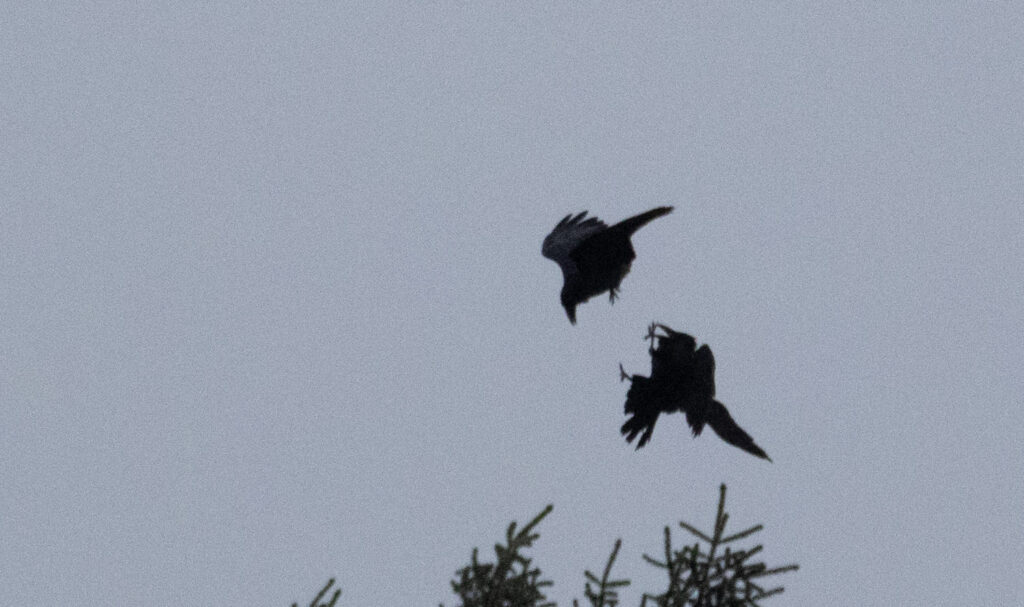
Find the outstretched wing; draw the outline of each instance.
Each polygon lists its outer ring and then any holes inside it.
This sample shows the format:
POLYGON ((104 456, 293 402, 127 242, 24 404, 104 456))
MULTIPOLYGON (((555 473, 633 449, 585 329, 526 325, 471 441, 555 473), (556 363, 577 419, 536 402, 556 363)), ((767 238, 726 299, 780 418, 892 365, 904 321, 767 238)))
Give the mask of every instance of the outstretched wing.
POLYGON ((662 216, 671 212, 674 207, 668 206, 664 207, 658 207, 632 217, 623 220, 612 226, 612 230, 624 233, 627 237, 635 233, 638 229, 654 219, 662 216))
POLYGON ((568 275, 576 271, 575 262, 571 259, 570 254, 579 244, 594 234, 607 229, 606 224, 596 217, 584 218, 588 212, 584 211, 574 216, 570 214, 561 220, 544 240, 542 246, 542 255, 555 261, 562 269, 564 274, 568 275))
POLYGON ((620 432, 626 436, 626 440, 631 443, 638 435, 641 435, 635 449, 640 449, 650 440, 657 420, 660 413, 660 409, 651 392, 650 378, 634 374, 631 378, 631 386, 628 392, 625 407, 625 413, 632 416, 622 425, 620 432))
POLYGON ((714 399, 708 408, 707 422, 719 437, 726 442, 758 457, 771 461, 769 457, 753 440, 733 419, 723 404, 714 399))

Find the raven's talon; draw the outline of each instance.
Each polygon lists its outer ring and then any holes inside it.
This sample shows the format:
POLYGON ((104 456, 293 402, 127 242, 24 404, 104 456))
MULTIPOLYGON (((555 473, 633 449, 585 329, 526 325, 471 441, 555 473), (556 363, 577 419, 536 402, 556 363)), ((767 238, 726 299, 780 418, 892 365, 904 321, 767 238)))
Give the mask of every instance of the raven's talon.
POLYGON ((642 339, 646 340, 650 340, 652 343, 652 347, 655 338, 658 337, 656 333, 656 329, 663 326, 655 322, 652 322, 649 326, 646 336, 642 339))

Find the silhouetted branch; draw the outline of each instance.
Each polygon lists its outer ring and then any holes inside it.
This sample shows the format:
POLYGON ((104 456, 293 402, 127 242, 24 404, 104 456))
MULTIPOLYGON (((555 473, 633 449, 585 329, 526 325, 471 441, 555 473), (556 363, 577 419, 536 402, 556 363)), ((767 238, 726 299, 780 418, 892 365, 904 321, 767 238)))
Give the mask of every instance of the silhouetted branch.
POLYGON ((762 563, 749 563, 750 559, 764 548, 759 544, 748 550, 736 549, 728 544, 762 530, 762 525, 756 525, 743 531, 726 536, 724 532, 729 516, 724 510, 726 487, 723 483, 720 488, 720 497, 713 532, 709 535, 684 522, 679 523, 682 528, 707 544, 707 552, 701 551, 701 542, 684 546, 678 550, 673 549, 670 529, 665 527, 664 562, 644 555, 646 561, 657 567, 665 569, 669 577, 668 588, 664 594, 656 595, 644 594, 641 605, 646 606, 648 599, 660 607, 678 607, 757 606, 756 601, 784 592, 783 586, 765 590, 757 581, 761 578, 798 569, 797 564, 769 569, 762 563))
MULTIPOLYGON (((615 580, 609 580, 610 572, 615 559, 621 546, 621 539, 617 539, 600 580, 591 572, 586 569, 585 596, 590 602, 592 607, 615 607, 618 603, 618 596, 616 588, 628 586, 631 582, 627 579, 615 580), (597 593, 591 587, 591 583, 597 585, 597 593)), ((578 601, 573 600, 574 607, 579 607, 578 601)))
MULTIPOLYGON (((737 533, 725 534, 729 516, 725 509, 726 485, 720 487, 720 496, 712 533, 706 533, 682 521, 678 526, 698 539, 695 543, 674 548, 671 527, 664 527, 663 558, 655 558, 643 553, 643 560, 665 571, 668 577, 667 588, 663 594, 642 593, 640 607, 757 607, 757 601, 782 593, 783 587, 765 588, 762 578, 797 570, 798 564, 769 568, 762 562, 752 561, 764 548, 759 544, 747 549, 738 548, 733 544, 762 530, 762 525, 755 525, 737 533)), ((456 572, 457 578, 451 581, 452 588, 462 601, 460 607, 556 607, 555 602, 547 602, 542 589, 553 584, 540 578, 541 572, 521 553, 540 537, 534 528, 553 510, 550 504, 518 531, 514 521, 507 527, 505 543, 495 544, 496 563, 480 563, 478 549, 472 549, 470 564, 456 572)), ((618 590, 631 584, 628 579, 611 580, 611 570, 621 548, 621 539, 617 539, 600 578, 586 569, 584 594, 591 607, 618 607, 618 590)), ((327 604, 318 603, 334 582, 333 578, 311 603, 311 607, 333 607, 340 591, 327 604)), ((573 607, 579 607, 579 600, 573 600, 573 607)))
MULTIPOLYGON (((334 607, 341 593, 341 589, 336 589, 328 602, 324 603, 320 603, 321 600, 335 582, 335 578, 331 578, 310 603, 308 607, 334 607)), ((291 607, 298 607, 298 603, 293 603, 291 607)))
POLYGON ((497 563, 480 563, 478 559, 478 549, 473 548, 470 565, 456 572, 459 578, 451 581, 452 588, 462 601, 462 607, 556 607, 554 602, 540 603, 546 599, 540 588, 552 585, 551 581, 540 580, 540 569, 530 567, 532 561, 520 554, 520 550, 531 546, 540 535, 532 531, 540 521, 552 511, 553 506, 549 505, 517 533, 514 520, 509 526, 506 533, 506 545, 495 544, 497 563))

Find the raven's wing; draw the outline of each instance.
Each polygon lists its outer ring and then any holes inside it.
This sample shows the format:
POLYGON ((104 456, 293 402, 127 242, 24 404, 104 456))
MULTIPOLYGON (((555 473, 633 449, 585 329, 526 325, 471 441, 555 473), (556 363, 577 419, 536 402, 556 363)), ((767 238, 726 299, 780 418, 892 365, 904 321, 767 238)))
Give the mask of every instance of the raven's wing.
POLYGON ((707 422, 719 437, 726 442, 758 457, 773 461, 733 419, 723 404, 713 399, 708 407, 707 422))
POLYGON ((714 396, 715 392, 714 376, 715 362, 710 348, 705 343, 694 353, 691 364, 686 371, 686 384, 692 396, 689 400, 685 409, 687 421, 691 428, 694 436, 700 435, 706 423, 710 421, 710 417, 715 406, 714 396))
POLYGON ((611 229, 622 233, 628 237, 637 231, 638 229, 654 219, 662 216, 671 212, 674 207, 668 206, 663 207, 658 207, 621 221, 617 224, 613 225, 611 229))
POLYGON ((657 340, 657 347, 650 350, 652 361, 652 377, 662 381, 669 381, 678 382, 682 374, 688 374, 692 366, 696 342, 694 338, 687 334, 674 331, 663 325, 652 325, 652 331, 657 328, 661 328, 667 335, 652 334, 657 340))
POLYGON ((695 387, 699 395, 709 398, 715 397, 715 383, 714 379, 715 367, 715 361, 711 350, 709 346, 705 344, 700 347, 695 353, 693 361, 693 366, 695 387))
POLYGON ((630 444, 639 433, 641 435, 635 449, 643 447, 651 438, 660 410, 651 392, 652 385, 649 378, 643 376, 635 375, 631 379, 631 385, 627 395, 625 410, 626 415, 632 414, 631 418, 624 423, 620 430, 630 444))
POLYGON ((606 224, 596 217, 584 218, 588 212, 584 211, 574 216, 570 214, 563 218, 545 238, 542 244, 542 255, 557 262, 566 276, 577 272, 576 264, 569 255, 579 244, 594 234, 607 229, 606 224))

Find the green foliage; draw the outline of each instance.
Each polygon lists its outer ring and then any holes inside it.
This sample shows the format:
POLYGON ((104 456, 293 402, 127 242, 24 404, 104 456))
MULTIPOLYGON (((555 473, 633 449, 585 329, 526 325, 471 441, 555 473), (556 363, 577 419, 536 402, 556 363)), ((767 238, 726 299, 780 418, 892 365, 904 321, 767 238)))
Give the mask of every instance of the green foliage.
MULTIPOLYGON (((682 521, 679 526, 699 540, 675 549, 669 526, 664 529, 664 556, 659 560, 644 553, 643 560, 667 573, 667 588, 660 594, 643 593, 640 607, 758 607, 757 601, 782 593, 783 586, 767 589, 762 584, 763 578, 799 569, 797 564, 769 569, 763 562, 750 562, 753 557, 763 550, 762 544, 748 549, 737 548, 731 544, 763 530, 761 524, 726 536, 725 529, 729 516, 725 511, 726 485, 720 486, 720 497, 713 530, 709 535, 682 521)), ((480 563, 477 548, 473 549, 470 564, 456 572, 457 578, 451 581, 452 589, 462 602, 459 607, 556 607, 556 603, 547 601, 542 589, 552 585, 552 581, 542 580, 540 568, 531 567, 532 561, 521 553, 523 549, 531 547, 539 535, 533 529, 553 510, 550 504, 517 533, 515 521, 506 530, 506 544, 495 544, 496 563, 480 563)), ((584 595, 591 607, 618 607, 618 589, 630 585, 629 579, 610 580, 612 567, 621 547, 621 540, 617 540, 600 577, 585 570, 584 595)), ((336 590, 329 602, 320 602, 335 582, 332 578, 311 603, 309 607, 333 607, 342 591, 336 590)), ((579 601, 573 600, 574 607, 579 607, 579 601)))
MULTIPOLYGON (((589 600, 592 607, 615 607, 618 603, 617 588, 628 586, 631 582, 625 579, 619 580, 609 580, 610 572, 621 545, 621 539, 617 539, 614 546, 601 578, 597 578, 591 571, 585 570, 586 581, 584 591, 585 597, 589 600), (591 584, 595 584, 597 589, 592 588, 591 584)), ((573 600, 574 607, 579 607, 578 601, 573 600)))
POLYGON ((761 578, 798 569, 797 564, 770 569, 763 563, 750 563, 749 559, 764 549, 760 544, 748 550, 732 548, 726 545, 759 532, 763 528, 760 524, 728 536, 724 534, 729 515, 724 510, 726 487, 723 483, 720 488, 720 498, 713 532, 708 536, 685 522, 679 522, 680 526, 700 540, 692 545, 685 545, 679 549, 673 549, 670 527, 664 529, 664 561, 658 560, 644 554, 643 558, 651 564, 666 571, 668 578, 668 586, 665 592, 657 595, 644 594, 640 607, 645 607, 649 600, 659 607, 748 607, 757 607, 757 601, 783 592, 783 586, 767 590, 758 583, 761 578), (701 548, 701 540, 707 544, 706 550, 701 548))
MULTIPOLYGON (((308 607, 334 607, 341 594, 341 589, 336 589, 328 602, 320 603, 321 600, 335 583, 335 579, 331 578, 310 603, 308 607)), ((291 607, 298 607, 298 603, 293 603, 291 607)))
POLYGON ((520 550, 531 546, 540 535, 532 532, 535 526, 552 511, 553 506, 549 505, 517 533, 514 520, 509 526, 506 533, 506 544, 495 544, 497 563, 479 563, 477 548, 473 549, 470 565, 456 572, 459 578, 451 582, 453 590, 462 600, 462 607, 555 607, 555 603, 543 602, 546 598, 541 589, 550 586, 553 582, 540 580, 540 569, 530 567, 532 561, 521 554, 520 550))
MULTIPOLYGON (((720 486, 720 496, 713 531, 707 535, 684 521, 678 525, 698 539, 696 543, 673 548, 670 527, 664 529, 664 556, 662 561, 643 554, 644 561, 667 572, 666 591, 656 594, 642 594, 641 607, 757 607, 757 601, 784 592, 782 587, 767 589, 761 584, 762 578, 798 569, 797 564, 770 569, 762 562, 755 563, 750 560, 764 548, 759 544, 747 550, 731 545, 762 530, 761 524, 727 536, 725 530, 729 516, 725 511, 726 485, 720 486)), ((471 564, 458 572, 460 579, 451 581, 453 589, 463 602, 461 607, 553 607, 556 603, 539 603, 546 598, 540 590, 552 582, 539 581, 540 569, 530 569, 530 560, 519 554, 519 549, 529 547, 540 535, 530 532, 553 508, 549 506, 516 536, 513 522, 507 532, 507 546, 496 545, 498 564, 480 564, 474 548, 471 564), (519 569, 513 572, 513 565, 519 565, 519 569)), ((618 589, 630 585, 629 579, 610 580, 612 567, 621 547, 621 540, 617 540, 601 576, 585 570, 584 596, 592 607, 615 607, 619 604, 618 589)), ((574 607, 579 607, 579 601, 573 600, 574 607)))

